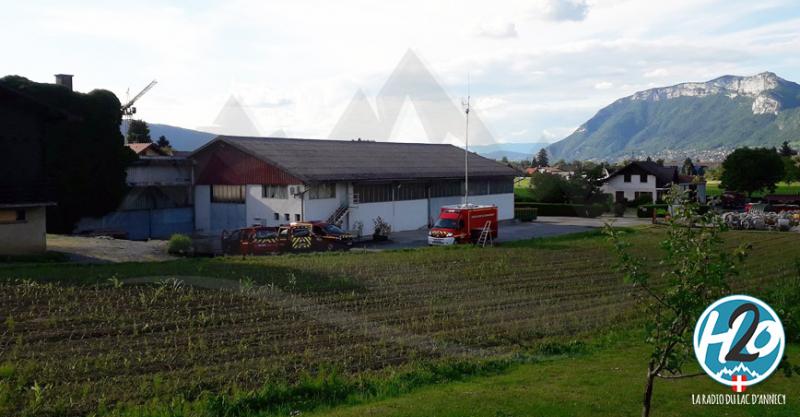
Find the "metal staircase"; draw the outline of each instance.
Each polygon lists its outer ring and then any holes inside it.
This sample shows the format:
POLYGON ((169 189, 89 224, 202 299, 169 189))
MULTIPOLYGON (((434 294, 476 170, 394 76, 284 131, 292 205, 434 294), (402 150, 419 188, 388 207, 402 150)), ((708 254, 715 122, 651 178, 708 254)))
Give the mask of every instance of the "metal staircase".
POLYGON ((331 214, 327 220, 327 223, 332 224, 339 226, 343 223, 343 219, 348 213, 350 209, 348 205, 341 205, 331 214))
POLYGON ((481 247, 485 247, 487 243, 491 246, 493 246, 493 243, 491 229, 491 221, 487 221, 484 226, 477 240, 476 245, 481 247))

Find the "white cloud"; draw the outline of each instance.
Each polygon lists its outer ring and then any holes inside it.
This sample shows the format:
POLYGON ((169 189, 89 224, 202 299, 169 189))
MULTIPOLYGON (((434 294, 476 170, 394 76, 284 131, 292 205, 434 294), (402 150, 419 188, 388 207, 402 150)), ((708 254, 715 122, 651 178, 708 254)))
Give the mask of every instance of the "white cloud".
POLYGON ((590 7, 585 0, 538 0, 535 5, 534 12, 536 16, 546 20, 557 21, 580 21, 585 19, 589 12, 590 7))
POLYGON ((147 120, 188 127, 210 125, 231 93, 241 97, 263 133, 281 129, 299 137, 327 137, 359 87, 374 98, 408 47, 417 50, 455 104, 466 94, 466 78, 471 76, 474 105, 497 140, 536 141, 541 132, 554 141, 572 132, 563 126, 578 126, 615 99, 650 87, 711 79, 724 74, 748 75, 769 69, 790 80, 800 81, 800 20, 791 16, 797 0, 769 0, 769 7, 747 0, 672 0, 665 2, 622 0, 535 0, 499 0, 495 2, 465 0, 456 8, 446 2, 411 0, 402 3, 341 1, 265 2, 258 0, 236 0, 185 5, 164 0, 148 0, 147 4, 42 1, 17 3, 0 13, 0 25, 6 38, 26 40, 4 44, 4 53, 15 58, 4 63, 3 72, 23 75, 38 81, 51 81, 53 72, 74 73, 78 91, 107 88, 123 98, 126 89, 136 90, 155 78, 160 84, 139 101, 139 115, 147 120))
POLYGON ((643 76, 646 78, 661 78, 666 76, 669 75, 669 71, 667 69, 663 68, 657 68, 652 70, 651 70, 644 73, 643 76))
POLYGON ((501 20, 495 20, 490 22, 485 23, 480 26, 477 32, 479 36, 497 39, 518 38, 518 34, 515 23, 501 20))

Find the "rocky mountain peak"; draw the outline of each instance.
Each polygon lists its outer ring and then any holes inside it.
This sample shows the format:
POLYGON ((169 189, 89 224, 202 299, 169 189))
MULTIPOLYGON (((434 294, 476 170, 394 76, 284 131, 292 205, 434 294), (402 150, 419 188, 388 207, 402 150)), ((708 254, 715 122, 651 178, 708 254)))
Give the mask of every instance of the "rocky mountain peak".
POLYGON ((781 102, 771 94, 778 86, 789 83, 770 71, 751 76, 733 76, 729 75, 720 77, 707 82, 689 82, 667 87, 657 88, 641 91, 627 98, 634 101, 638 100, 653 101, 666 100, 681 97, 704 97, 712 95, 723 94, 733 99, 740 96, 754 98, 752 109, 754 114, 765 114, 769 113, 776 114, 781 108, 781 102))

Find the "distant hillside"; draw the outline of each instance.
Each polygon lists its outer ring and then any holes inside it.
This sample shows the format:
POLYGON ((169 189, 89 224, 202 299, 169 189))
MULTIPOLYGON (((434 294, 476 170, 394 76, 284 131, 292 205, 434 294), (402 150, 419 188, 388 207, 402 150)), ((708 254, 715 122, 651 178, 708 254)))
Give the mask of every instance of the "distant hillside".
POLYGON ((703 159, 714 159, 715 152, 721 155, 734 148, 744 146, 778 146, 784 141, 795 142, 800 140, 800 85, 783 79, 772 73, 766 72, 751 77, 725 76, 703 83, 687 83, 669 87, 646 90, 618 100, 601 110, 568 137, 547 147, 552 159, 613 160, 631 156, 656 156, 679 160, 683 156, 710 155, 703 159))
MULTIPOLYGON (((162 124, 148 124, 151 133, 151 137, 155 142, 162 134, 169 140, 172 147, 177 150, 184 151, 192 151, 198 148, 217 136, 216 134, 162 124)), ((123 120, 120 129, 124 136, 127 132, 127 121, 123 120)))
POLYGON ((505 156, 508 160, 514 161, 525 160, 530 160, 534 154, 542 148, 547 146, 549 143, 498 143, 498 144, 470 146, 470 150, 488 158, 499 160, 505 156))

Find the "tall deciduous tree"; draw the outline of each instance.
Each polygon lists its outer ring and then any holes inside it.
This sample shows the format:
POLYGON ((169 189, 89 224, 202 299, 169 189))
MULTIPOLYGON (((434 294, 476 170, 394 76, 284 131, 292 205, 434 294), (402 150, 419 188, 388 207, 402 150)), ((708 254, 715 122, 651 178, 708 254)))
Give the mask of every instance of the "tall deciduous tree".
POLYGON ((684 375, 682 369, 692 354, 692 335, 694 324, 707 306, 727 292, 729 278, 736 274, 737 261, 741 261, 746 253, 746 247, 742 246, 730 252, 725 249, 720 235, 726 228, 720 217, 711 212, 700 214, 698 203, 673 189, 666 198, 673 203, 674 215, 668 220, 667 237, 661 246, 665 252, 661 259, 649 261, 654 264, 660 262, 665 265, 659 279, 654 281, 645 267, 647 260, 634 256, 630 251, 630 245, 618 231, 606 224, 605 231, 619 260, 617 267, 624 275, 625 281, 640 289, 646 297, 646 341, 653 347, 648 362, 642 406, 642 416, 649 416, 652 403, 652 395, 656 378, 678 378, 702 375, 698 374, 684 375))
POLYGON ((157 145, 161 148, 171 147, 169 140, 163 135, 161 135, 158 140, 157 143, 157 145))
POLYGON ((151 143, 152 141, 148 124, 142 120, 131 120, 128 126, 128 129, 126 137, 127 143, 151 143))
POLYGON ((744 192, 750 195, 757 191, 765 189, 774 192, 776 184, 784 178, 784 163, 774 148, 770 149, 764 148, 745 148, 737 149, 726 158, 722 165, 721 186, 728 190, 744 192))
POLYGON ((64 233, 72 232, 74 225, 80 218, 88 216, 99 217, 117 208, 127 191, 126 178, 126 167, 137 158, 135 154, 124 146, 120 130, 121 116, 119 100, 112 92, 104 90, 95 90, 87 94, 79 93, 53 84, 37 83, 18 76, 7 76, 0 80, 5 87, 21 91, 41 102, 69 113, 70 117, 49 126, 45 134, 45 171, 55 190, 56 206, 47 208, 47 227, 49 232, 64 233))

